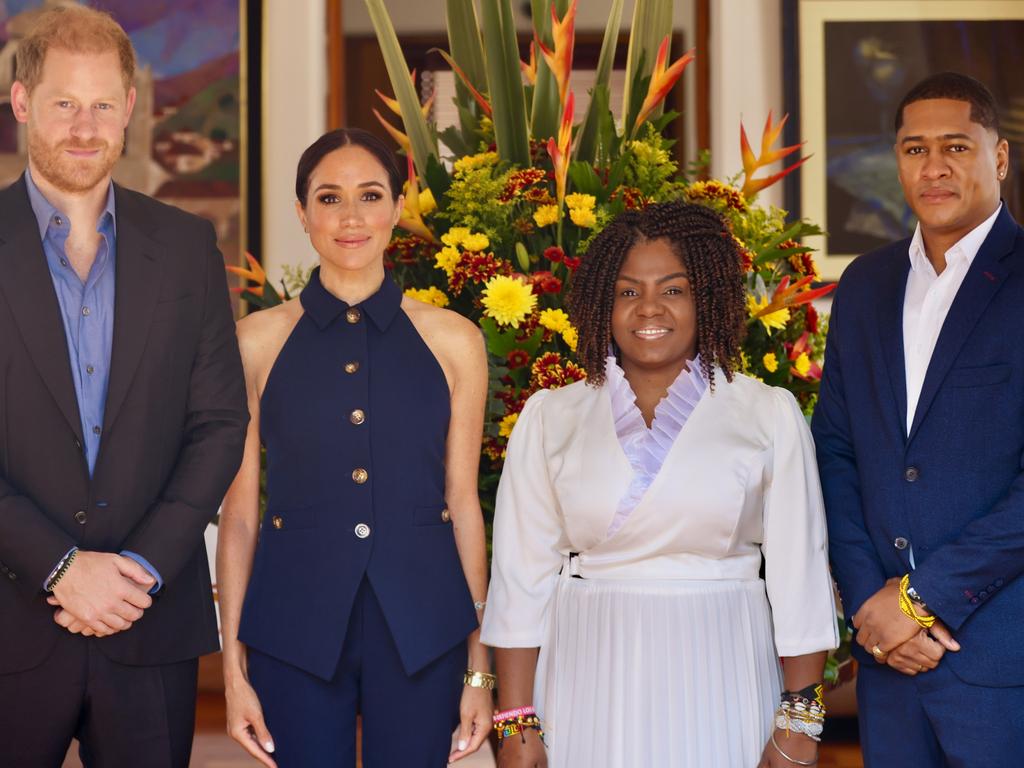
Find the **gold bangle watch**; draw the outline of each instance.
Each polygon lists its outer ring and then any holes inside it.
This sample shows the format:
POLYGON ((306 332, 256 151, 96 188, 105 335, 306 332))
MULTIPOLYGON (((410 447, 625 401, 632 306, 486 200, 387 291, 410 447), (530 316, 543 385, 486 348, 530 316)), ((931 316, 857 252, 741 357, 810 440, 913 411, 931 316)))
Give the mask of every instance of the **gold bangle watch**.
POLYGON ((497 677, 491 673, 476 671, 471 669, 467 669, 464 675, 464 685, 475 688, 480 688, 488 690, 492 690, 496 687, 497 677))

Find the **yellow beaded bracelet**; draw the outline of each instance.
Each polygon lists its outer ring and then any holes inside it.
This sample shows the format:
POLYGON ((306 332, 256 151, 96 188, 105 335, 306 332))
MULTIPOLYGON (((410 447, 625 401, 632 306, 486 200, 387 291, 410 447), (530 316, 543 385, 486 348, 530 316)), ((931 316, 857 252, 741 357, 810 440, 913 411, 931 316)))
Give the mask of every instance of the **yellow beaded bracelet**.
POLYGON ((925 629, 931 628, 936 621, 936 617, 932 614, 928 614, 924 616, 919 615, 914 607, 914 603, 908 594, 909 578, 909 574, 905 574, 902 578, 899 585, 899 605, 902 612, 917 623, 921 627, 925 629))

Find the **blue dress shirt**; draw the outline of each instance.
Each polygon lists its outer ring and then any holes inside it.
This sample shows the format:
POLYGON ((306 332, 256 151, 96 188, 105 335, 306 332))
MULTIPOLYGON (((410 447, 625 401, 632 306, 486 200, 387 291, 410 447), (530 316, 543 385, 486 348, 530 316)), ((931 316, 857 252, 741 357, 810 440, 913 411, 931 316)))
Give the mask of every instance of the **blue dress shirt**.
MULTIPOLYGON (((35 184, 30 171, 26 170, 26 184, 31 205, 37 220, 43 249, 60 308, 67 341, 70 365, 81 419, 85 453, 90 475, 94 469, 101 442, 103 419, 109 381, 115 301, 116 216, 113 183, 109 185, 106 204, 95 227, 101 238, 93 264, 84 284, 72 267, 66 253, 66 242, 71 230, 70 219, 50 203, 35 184)), ((154 567, 138 554, 126 551, 122 553, 140 563, 157 581, 154 592, 162 586, 162 581, 154 567)))

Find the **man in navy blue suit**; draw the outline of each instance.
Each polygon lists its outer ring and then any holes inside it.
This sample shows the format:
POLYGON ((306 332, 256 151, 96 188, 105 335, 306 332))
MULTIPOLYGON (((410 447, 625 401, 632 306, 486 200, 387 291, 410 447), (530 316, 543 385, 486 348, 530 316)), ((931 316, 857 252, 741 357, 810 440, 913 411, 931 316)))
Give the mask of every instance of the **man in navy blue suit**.
POLYGON ((978 81, 954 72, 929 77, 910 91, 897 109, 895 150, 903 193, 919 220, 914 236, 858 258, 845 272, 835 296, 820 397, 813 422, 829 526, 831 560, 846 612, 856 629, 861 737, 866 766, 1019 766, 1024 749, 1024 647, 1019 630, 1024 601, 1024 433, 1024 347, 1019 336, 1024 305, 1024 234, 999 197, 1009 164, 1008 141, 999 137, 998 108, 990 92, 978 81))

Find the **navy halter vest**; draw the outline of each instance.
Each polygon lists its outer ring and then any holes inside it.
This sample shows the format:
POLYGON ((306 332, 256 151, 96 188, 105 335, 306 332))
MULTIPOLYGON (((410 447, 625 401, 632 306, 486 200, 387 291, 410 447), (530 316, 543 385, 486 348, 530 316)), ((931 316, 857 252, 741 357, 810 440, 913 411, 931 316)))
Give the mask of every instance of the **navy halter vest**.
POLYGON ((465 638, 478 625, 445 506, 445 451, 450 412, 450 393, 441 367, 400 306, 403 294, 388 273, 377 293, 352 307, 325 290, 316 269, 300 297, 304 313, 281 350, 268 377, 260 403, 260 435, 266 450, 267 505, 240 626, 239 639, 257 649, 325 679, 332 678, 345 638, 354 597, 364 576, 368 579, 381 606, 407 673, 412 674, 465 638))

